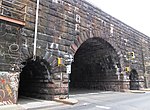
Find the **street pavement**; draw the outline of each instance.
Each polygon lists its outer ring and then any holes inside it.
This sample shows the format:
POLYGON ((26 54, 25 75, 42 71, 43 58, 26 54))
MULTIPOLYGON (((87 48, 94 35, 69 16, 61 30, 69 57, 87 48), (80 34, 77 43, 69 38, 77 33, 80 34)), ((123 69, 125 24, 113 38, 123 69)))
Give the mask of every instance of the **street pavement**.
POLYGON ((105 92, 99 91, 91 91, 87 90, 88 92, 83 91, 74 93, 75 94, 70 95, 70 97, 78 100, 79 101, 78 104, 72 105, 56 106, 52 108, 37 109, 40 110, 150 110, 150 92, 136 92, 134 91, 133 93, 128 91, 129 92, 115 92, 109 91, 105 92))
POLYGON ((70 93, 70 98, 79 100, 78 101, 78 103, 73 105, 69 104, 61 103, 63 102, 50 101, 28 98, 23 97, 23 98, 20 99, 17 105, 1 106, 0 105, 0 110, 150 110, 150 93, 149 91, 143 92, 136 92, 134 91, 133 93, 129 91, 127 92, 119 92, 105 91, 107 92, 99 91, 83 90, 79 90, 75 91, 74 89, 74 91, 70 93))

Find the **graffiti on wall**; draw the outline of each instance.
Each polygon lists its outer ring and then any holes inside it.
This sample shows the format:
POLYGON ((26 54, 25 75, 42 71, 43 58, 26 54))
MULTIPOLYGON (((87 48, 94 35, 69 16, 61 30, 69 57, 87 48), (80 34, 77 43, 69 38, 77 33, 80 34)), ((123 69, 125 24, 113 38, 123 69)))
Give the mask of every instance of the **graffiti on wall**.
POLYGON ((17 72, 0 72, 0 102, 4 105, 8 104, 12 104, 16 103, 18 97, 18 93, 19 77, 19 73, 17 72))

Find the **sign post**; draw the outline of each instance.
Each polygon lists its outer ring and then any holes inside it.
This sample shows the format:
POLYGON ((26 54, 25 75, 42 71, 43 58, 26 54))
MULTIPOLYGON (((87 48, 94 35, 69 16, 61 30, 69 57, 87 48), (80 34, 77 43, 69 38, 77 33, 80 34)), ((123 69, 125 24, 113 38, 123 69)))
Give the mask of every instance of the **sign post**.
POLYGON ((73 61, 73 56, 71 54, 68 54, 64 55, 64 56, 66 60, 65 59, 66 67, 66 71, 68 75, 68 100, 69 98, 69 93, 70 91, 69 86, 70 80, 71 68, 71 64, 73 61))

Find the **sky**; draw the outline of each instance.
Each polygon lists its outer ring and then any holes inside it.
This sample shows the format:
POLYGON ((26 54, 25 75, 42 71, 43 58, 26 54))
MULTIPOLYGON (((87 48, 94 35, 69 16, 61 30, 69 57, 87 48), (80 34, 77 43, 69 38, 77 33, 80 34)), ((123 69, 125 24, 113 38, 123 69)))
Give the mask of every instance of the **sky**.
POLYGON ((150 37, 150 6, 150 0, 85 0, 88 2, 99 8, 105 12, 118 19, 137 30, 150 37))

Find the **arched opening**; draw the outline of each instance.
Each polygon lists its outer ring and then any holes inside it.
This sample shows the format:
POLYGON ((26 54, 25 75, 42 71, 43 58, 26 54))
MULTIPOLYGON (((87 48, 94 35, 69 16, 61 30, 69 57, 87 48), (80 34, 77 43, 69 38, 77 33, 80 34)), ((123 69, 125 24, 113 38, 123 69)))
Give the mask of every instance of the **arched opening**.
POLYGON ((20 74, 20 78, 19 89, 18 94, 19 92, 19 97, 22 96, 30 97, 34 98, 38 98, 47 99, 42 96, 46 96, 47 93, 48 95, 48 91, 50 91, 46 86, 46 84, 50 82, 50 69, 51 69, 48 62, 45 60, 38 57, 37 57, 35 61, 31 58, 26 60, 26 62, 21 63, 25 65, 23 68, 21 73, 20 74))
POLYGON ((90 38, 83 43, 77 51, 74 57, 74 61, 72 64, 72 71, 70 77, 71 82, 70 83, 70 89, 89 89, 94 90, 92 89, 98 90, 102 90, 106 91, 108 90, 115 91, 119 91, 119 84, 117 72, 118 67, 119 69, 121 68, 120 65, 119 58, 116 51, 115 50, 109 43, 101 38, 90 38))
POLYGON ((139 77, 137 71, 134 69, 132 69, 129 76, 130 82, 130 90, 139 90, 139 77))

